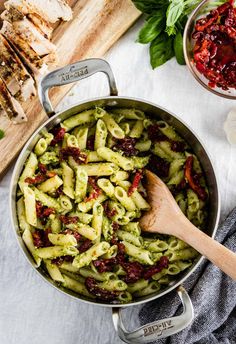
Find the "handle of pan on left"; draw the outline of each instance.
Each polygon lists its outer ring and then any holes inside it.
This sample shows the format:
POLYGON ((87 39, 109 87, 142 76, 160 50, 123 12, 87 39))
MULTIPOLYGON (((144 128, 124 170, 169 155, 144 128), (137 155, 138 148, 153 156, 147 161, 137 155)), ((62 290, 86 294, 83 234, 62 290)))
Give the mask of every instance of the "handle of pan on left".
POLYGON ((115 80, 114 75, 110 66, 107 61, 102 59, 94 58, 92 59, 88 59, 76 62, 59 69, 54 70, 41 79, 39 83, 38 89, 39 97, 41 103, 44 109, 48 116, 51 116, 55 114, 52 105, 50 101, 48 92, 51 87, 60 86, 76 82, 85 78, 87 78, 94 74, 98 72, 103 72, 107 76, 109 84, 110 92, 110 96, 117 96, 118 93, 115 80))

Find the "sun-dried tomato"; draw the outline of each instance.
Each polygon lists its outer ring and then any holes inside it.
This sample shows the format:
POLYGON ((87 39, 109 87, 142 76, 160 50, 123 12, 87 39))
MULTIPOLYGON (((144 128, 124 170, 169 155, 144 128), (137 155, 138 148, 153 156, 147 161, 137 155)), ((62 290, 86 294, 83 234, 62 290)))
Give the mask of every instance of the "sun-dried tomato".
POLYGON ((153 124, 153 125, 148 126, 147 131, 148 131, 148 135, 149 139, 153 142, 159 142, 168 140, 167 136, 162 133, 159 128, 161 127, 157 124, 153 124))
POLYGON ((117 245, 118 243, 118 239, 115 233, 114 232, 110 241, 110 244, 113 245, 117 245))
POLYGON ((99 192, 101 189, 98 187, 97 182, 95 177, 89 177, 88 179, 88 183, 91 187, 92 186, 93 189, 97 192, 99 192))
POLYGON ((43 217, 47 217, 52 214, 55 214, 55 209, 53 208, 48 208, 50 207, 46 208, 45 208, 43 212, 43 217))
POLYGON ((37 217, 41 220, 42 224, 45 224, 49 215, 54 214, 56 212, 54 208, 52 208, 44 206, 43 205, 41 202, 37 201, 36 202, 36 213, 37 217))
POLYGON ((50 178, 51 178, 57 175, 57 173, 53 171, 47 171, 46 174, 47 177, 50 178))
POLYGON ((186 161, 185 165, 185 169, 184 171, 185 177, 187 180, 189 184, 189 185, 194 192, 196 192, 196 193, 201 200, 206 200, 207 196, 207 194, 205 190, 200 184, 199 177, 198 180, 195 173, 194 175, 193 166, 193 156, 189 156, 186 161), (195 174, 195 178, 194 176, 195 174))
POLYGON ((206 16, 206 18, 202 18, 197 21, 195 28, 198 31, 203 31, 209 26, 213 23, 215 22, 219 15, 219 14, 218 10, 212 10, 209 15, 206 16))
POLYGON ((168 257, 164 256, 162 256, 158 262, 153 266, 144 270, 146 271, 143 274, 143 278, 145 279, 149 279, 155 274, 162 271, 163 269, 168 267, 168 263, 169 263, 168 257))
POLYGON ((112 218, 113 217, 117 214, 117 210, 114 208, 110 210, 108 210, 107 209, 106 214, 108 218, 112 218))
POLYGON ((79 220, 77 216, 72 216, 60 215, 59 219, 60 219, 62 223, 66 225, 69 224, 74 224, 78 222, 78 220, 79 220))
POLYGON ((118 254, 123 254, 124 256, 125 252, 125 245, 123 243, 119 243, 117 244, 118 248, 118 254))
POLYGON ((73 231, 70 229, 65 229, 63 232, 63 234, 69 234, 74 236, 77 241, 77 243, 79 243, 81 238, 81 236, 78 232, 74 231, 73 231))
POLYGON ((41 231, 36 229, 32 234, 34 246, 37 248, 43 247, 44 245, 43 238, 41 234, 41 231))
POLYGON ((60 127, 56 127, 51 130, 53 131, 51 131, 54 136, 54 137, 50 144, 51 146, 55 146, 58 143, 62 142, 66 131, 65 130, 65 129, 60 127))
POLYGON ((48 234, 52 232, 50 228, 46 228, 48 229, 45 229, 44 234, 44 239, 45 247, 52 246, 52 244, 49 239, 48 236, 48 234))
POLYGON ((35 185, 43 182, 47 179, 47 176, 45 175, 39 174, 34 177, 27 177, 25 180, 25 182, 31 185, 35 185))
POLYGON ((52 244, 49 240, 48 238, 48 234, 51 233, 51 229, 50 229, 46 228, 48 229, 42 230, 36 229, 32 234, 34 246, 37 248, 43 247, 47 247, 52 246, 52 244))
POLYGON ((170 175, 169 174, 170 163, 159 157, 155 155, 151 155, 147 168, 161 178, 166 178, 170 175))
POLYGON ((111 258, 109 259, 99 259, 94 261, 93 264, 97 269, 100 273, 105 272, 107 272, 112 271, 116 262, 115 259, 111 258))
POLYGON ((120 227, 120 226, 117 222, 113 221, 112 223, 112 227, 114 231, 117 231, 120 227))
POLYGON ((82 253, 86 251, 93 245, 91 240, 87 239, 85 241, 81 243, 81 244, 78 248, 79 252, 82 253))
POLYGON ((186 147, 185 143, 182 141, 172 141, 171 144, 171 150, 175 152, 184 152, 186 147))
POLYGON ((84 202, 89 202, 90 200, 97 199, 100 193, 98 193, 94 191, 92 192, 91 192, 89 196, 84 199, 84 202))
POLYGON ((36 213, 37 217, 41 217, 43 210, 43 204, 41 202, 37 201, 36 202, 36 213))
POLYGON ((130 197, 133 193, 138 187, 141 180, 143 176, 143 172, 142 170, 138 170, 135 174, 132 184, 129 188, 128 191, 128 196, 130 197))
POLYGON ((87 277, 85 281, 85 285, 88 291, 98 299, 100 300, 107 301, 112 301, 116 299, 119 294, 119 292, 117 291, 110 291, 99 287, 98 284, 94 278, 90 277, 87 277))
POLYGON ((92 187, 93 191, 91 192, 90 192, 89 196, 84 199, 84 202, 87 202, 94 199, 97 199, 101 193, 101 190, 97 184, 96 179, 93 177, 89 177, 88 180, 88 184, 92 187))
POLYGON ((171 192, 174 197, 178 195, 179 193, 180 192, 186 190, 188 185, 187 181, 186 181, 184 177, 179 184, 170 186, 169 188, 171 192))
POLYGON ((98 270, 100 272, 112 271, 114 267, 116 264, 120 264, 122 265, 125 261, 125 248, 124 244, 120 243, 113 237, 113 242, 110 242, 114 245, 117 245, 118 251, 117 255, 115 257, 108 259, 98 259, 93 262, 94 265, 98 270))
POLYGON ((69 263, 73 262, 74 257, 69 255, 64 256, 60 257, 59 257, 52 260, 52 263, 58 266, 62 265, 65 262, 71 262, 69 263))
POLYGON ((76 147, 65 147, 67 148, 62 148, 59 155, 60 157, 60 161, 64 161, 68 160, 69 156, 73 157, 73 158, 77 163, 78 164, 83 164, 87 162, 87 156, 85 153, 81 153, 80 149, 76 147))
POLYGON ((47 173, 47 169, 46 165, 42 164, 43 163, 38 163, 38 168, 39 170, 42 174, 46 174, 47 173))
POLYGON ((114 150, 119 150, 123 152, 125 156, 133 156, 137 155, 139 151, 135 148, 135 145, 137 141, 135 138, 127 137, 123 138, 125 139, 118 139, 117 138, 116 143, 113 147, 114 150))
POLYGON ((218 87, 227 90, 230 88, 236 88, 236 14, 236 10, 233 6, 233 1, 228 1, 216 9, 211 11, 207 16, 200 19, 196 22, 195 31, 192 36, 195 41, 193 52, 194 52, 194 60, 197 70, 209 80, 208 85, 213 88, 217 86, 218 87))
POLYGON ((57 189, 56 189, 55 193, 55 197, 58 197, 62 195, 63 193, 63 185, 62 185, 57 189))
POLYGON ((110 210, 109 203, 107 200, 106 202, 105 202, 101 205, 103 205, 105 215, 109 218, 111 218, 117 214, 117 210, 115 208, 111 209, 110 210))
POLYGON ((138 262, 125 262, 121 264, 124 269, 126 272, 126 276, 124 276, 124 281, 127 283, 134 283, 139 280, 142 276, 144 271, 144 267, 138 262))
POLYGON ((34 185, 44 182, 47 178, 51 178, 55 176, 56 174, 57 173, 53 171, 49 171, 45 165, 41 163, 39 163, 38 166, 39 173, 34 177, 27 177, 25 180, 25 182, 29 184, 34 185))

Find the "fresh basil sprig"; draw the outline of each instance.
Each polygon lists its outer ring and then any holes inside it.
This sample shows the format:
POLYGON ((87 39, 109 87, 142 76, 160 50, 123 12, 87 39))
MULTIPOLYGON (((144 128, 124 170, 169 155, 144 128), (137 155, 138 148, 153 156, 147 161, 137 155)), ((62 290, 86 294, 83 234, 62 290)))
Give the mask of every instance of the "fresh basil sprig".
POLYGON ((157 10, 158 10, 161 8, 166 7, 168 0, 133 0, 133 2, 138 9, 142 12, 148 14, 150 14, 157 10))
POLYGON ((172 39, 167 33, 163 32, 153 41, 152 42, 150 46, 150 56, 151 62, 150 60, 153 69, 163 64, 174 56, 174 52, 173 48, 172 39))
POLYGON ((149 43, 155 39, 155 38, 161 34, 161 33, 165 28, 166 23, 165 22, 165 11, 161 10, 157 10, 159 11, 156 11, 155 15, 149 17, 148 19, 141 30, 140 30, 138 38, 138 42, 144 44, 149 43))
POLYGON ((172 0, 169 5, 166 14, 166 31, 169 35, 176 34, 176 28, 175 26, 180 17, 183 13, 185 5, 184 2, 184 0, 172 0))
MULTIPOLYGON (((165 63, 175 55, 179 64, 185 64, 183 52, 183 32, 189 15, 202 0, 133 0, 133 2, 138 9, 147 15, 146 21, 142 29, 140 30, 137 41, 140 43, 145 44, 150 43, 150 62, 153 69, 165 63)), ((219 0, 220 4, 227 0, 219 0)))

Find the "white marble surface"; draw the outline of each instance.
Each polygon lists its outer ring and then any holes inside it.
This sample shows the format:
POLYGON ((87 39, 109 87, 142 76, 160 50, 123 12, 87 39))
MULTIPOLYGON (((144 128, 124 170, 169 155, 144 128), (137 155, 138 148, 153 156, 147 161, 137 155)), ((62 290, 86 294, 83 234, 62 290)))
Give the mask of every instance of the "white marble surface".
MULTIPOLYGON (((8 193, 12 170, 12 168, 0 183, 0 313, 0 344, 117 344, 121 342, 116 335, 112 325, 110 310, 77 302, 62 294, 47 285, 31 268, 19 249, 11 228, 8 201, 8 193)), ((207 147, 209 152, 212 157, 219 183, 222 203, 222 216, 226 215, 236 204, 236 148, 228 145, 223 129, 223 123, 229 110, 236 105, 233 101, 223 99, 207 92, 197 84, 185 67, 177 65, 174 59, 153 72, 149 64, 148 47, 134 43, 138 30, 142 23, 140 20, 110 51, 106 56, 115 74, 120 95, 137 97, 151 101, 175 113, 194 129, 207 147)), ((106 95, 108 90, 104 75, 98 75, 80 83, 60 107, 95 96, 106 95)))

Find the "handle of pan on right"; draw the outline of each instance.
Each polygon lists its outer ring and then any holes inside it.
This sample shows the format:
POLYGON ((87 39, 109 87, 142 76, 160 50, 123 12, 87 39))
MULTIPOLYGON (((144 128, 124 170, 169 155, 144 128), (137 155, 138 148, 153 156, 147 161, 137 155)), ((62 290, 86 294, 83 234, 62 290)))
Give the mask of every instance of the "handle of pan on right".
POLYGON ((179 332, 188 326, 192 321, 194 317, 194 312, 191 300, 188 294, 184 288, 181 286, 177 288, 177 292, 181 300, 183 307, 183 312, 181 315, 177 316, 156 321, 145 325, 131 332, 127 331, 122 320, 122 308, 113 308, 113 320, 114 326, 121 340, 122 340, 126 343, 133 344, 138 344, 149 343, 157 340, 163 338, 170 336, 179 332))

